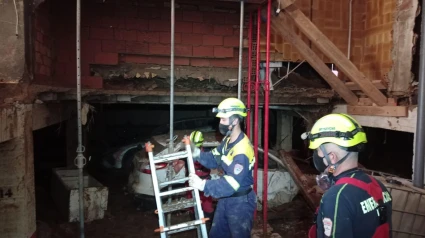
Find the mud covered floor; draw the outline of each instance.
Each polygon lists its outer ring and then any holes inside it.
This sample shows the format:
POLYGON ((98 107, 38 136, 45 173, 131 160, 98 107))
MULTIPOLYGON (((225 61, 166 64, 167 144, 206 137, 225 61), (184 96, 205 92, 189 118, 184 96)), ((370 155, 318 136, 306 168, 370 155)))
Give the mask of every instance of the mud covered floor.
MULTIPOLYGON (((159 234, 153 232, 158 226, 157 216, 151 212, 146 212, 138 211, 131 195, 125 195, 123 188, 125 181, 125 177, 118 173, 105 173, 100 175, 96 174, 95 176, 100 182, 109 187, 109 194, 108 209, 105 213, 104 219, 90 222, 85 224, 85 233, 87 238, 114 238, 159 237, 159 234)), ((37 210, 37 238, 71 238, 79 237, 79 223, 69 223, 64 220, 57 210, 50 196, 49 185, 49 175, 43 175, 38 181, 36 190, 37 210)), ((268 215, 269 224, 273 229, 273 233, 277 233, 284 237, 306 237, 308 229, 311 224, 312 218, 312 212, 308 207, 302 197, 298 195, 293 202, 274 208, 270 209, 268 215)), ((190 216, 187 213, 179 216, 172 216, 172 223, 174 224, 190 220, 190 216)), ((195 230, 172 235, 173 237, 180 238, 197 237, 195 230)), ((261 218, 259 217, 256 222, 261 224, 261 218)), ((257 216, 262 216, 261 210, 257 216)))

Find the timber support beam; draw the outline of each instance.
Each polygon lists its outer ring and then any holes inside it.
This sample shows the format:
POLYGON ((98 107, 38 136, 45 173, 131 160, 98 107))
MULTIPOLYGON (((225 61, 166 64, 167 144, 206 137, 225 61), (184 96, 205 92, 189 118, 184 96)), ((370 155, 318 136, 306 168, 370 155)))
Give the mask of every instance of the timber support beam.
POLYGON ((358 99, 356 95, 334 74, 332 72, 313 50, 294 32, 284 23, 282 18, 285 16, 281 16, 278 18, 274 18, 271 22, 271 26, 274 31, 279 33, 289 42, 304 56, 307 61, 328 83, 348 104, 353 105, 357 105, 358 99))
MULTIPOLYGON (((334 62, 343 73, 352 81, 357 84, 364 93, 375 103, 379 106, 383 106, 387 105, 387 97, 362 73, 358 69, 315 25, 311 21, 298 7, 293 4, 294 0, 280 0, 280 7, 285 10, 277 17, 283 19, 286 17, 291 18, 295 24, 311 41, 321 52, 334 62)), ((274 24, 282 29, 283 24, 274 24)), ((339 86, 331 85, 336 91, 339 86)), ((300 52, 305 57, 309 56, 304 52, 300 52)), ((282 33, 282 30, 278 31, 282 33)))

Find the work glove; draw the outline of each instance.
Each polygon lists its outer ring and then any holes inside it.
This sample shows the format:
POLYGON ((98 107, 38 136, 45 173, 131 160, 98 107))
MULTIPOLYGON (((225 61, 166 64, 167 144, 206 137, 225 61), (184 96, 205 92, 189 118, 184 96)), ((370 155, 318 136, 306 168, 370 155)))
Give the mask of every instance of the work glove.
POLYGON ((206 183, 206 180, 203 180, 196 175, 197 174, 191 173, 189 176, 189 186, 199 190, 199 191, 203 191, 206 183))
POLYGON ((192 155, 193 160, 195 161, 199 161, 201 151, 191 140, 190 144, 192 155))

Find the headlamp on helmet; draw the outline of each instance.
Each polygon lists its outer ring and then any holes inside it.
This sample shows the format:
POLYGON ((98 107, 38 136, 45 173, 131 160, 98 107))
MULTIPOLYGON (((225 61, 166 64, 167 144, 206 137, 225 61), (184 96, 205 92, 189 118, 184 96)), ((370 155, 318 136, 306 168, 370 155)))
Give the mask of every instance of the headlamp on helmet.
POLYGON ((319 119, 313 126, 310 132, 306 132, 301 135, 301 139, 307 139, 310 141, 309 148, 315 150, 319 148, 325 156, 323 157, 319 157, 316 150, 313 155, 313 159, 316 169, 320 171, 329 166, 330 171, 335 170, 338 165, 343 162, 350 152, 359 152, 364 150, 365 144, 367 141, 366 135, 363 129, 357 121, 349 115, 343 114, 329 114, 319 119), (337 145, 349 153, 335 165, 331 164, 324 146, 327 143, 332 143, 337 145), (328 165, 323 164, 324 157, 328 161, 328 165))
POLYGON ((247 115, 247 109, 242 101, 236 98, 228 98, 224 100, 217 107, 212 110, 213 113, 217 113, 216 117, 223 118, 229 118, 234 115, 238 115, 242 117, 246 117, 247 115))

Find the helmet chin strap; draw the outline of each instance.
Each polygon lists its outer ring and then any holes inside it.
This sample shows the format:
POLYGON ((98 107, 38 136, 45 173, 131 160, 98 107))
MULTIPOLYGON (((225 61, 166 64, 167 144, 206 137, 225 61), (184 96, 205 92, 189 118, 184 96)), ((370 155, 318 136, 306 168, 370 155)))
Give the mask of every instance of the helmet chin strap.
POLYGON ((230 136, 233 131, 234 127, 233 123, 235 119, 233 118, 234 119, 229 118, 229 125, 231 128, 226 134, 226 136, 230 136))
POLYGON ((320 148, 328 164, 328 172, 333 174, 336 170, 338 166, 344 162, 348 157, 351 152, 347 152, 347 154, 341 159, 336 163, 334 164, 332 164, 328 154, 323 144, 318 148, 320 148))

